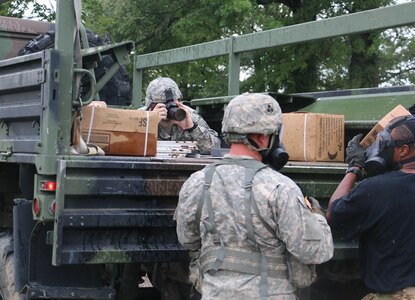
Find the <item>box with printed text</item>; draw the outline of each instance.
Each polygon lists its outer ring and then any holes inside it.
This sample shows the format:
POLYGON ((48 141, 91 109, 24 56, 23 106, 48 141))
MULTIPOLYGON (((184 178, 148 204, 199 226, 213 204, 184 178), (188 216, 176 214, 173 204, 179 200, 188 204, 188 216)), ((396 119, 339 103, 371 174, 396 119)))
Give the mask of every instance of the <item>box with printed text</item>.
POLYGON ((283 126, 282 141, 291 160, 295 161, 326 162, 344 162, 344 115, 313 113, 300 113, 283 113, 283 126))
POLYGON ((103 107, 87 106, 82 109, 83 118, 81 123, 82 137, 86 143, 94 144, 102 148, 107 155, 151 156, 155 156, 157 152, 158 118, 158 114, 155 112, 109 108, 103 107))

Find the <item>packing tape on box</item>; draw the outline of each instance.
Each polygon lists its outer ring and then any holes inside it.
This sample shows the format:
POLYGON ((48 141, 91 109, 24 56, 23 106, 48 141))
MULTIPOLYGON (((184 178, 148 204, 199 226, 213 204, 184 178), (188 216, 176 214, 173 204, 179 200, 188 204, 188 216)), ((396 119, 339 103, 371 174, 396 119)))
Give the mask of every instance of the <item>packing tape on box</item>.
POLYGON ((303 141, 304 145, 303 143, 304 155, 304 161, 307 161, 307 150, 306 152, 307 148, 307 118, 308 114, 304 114, 304 130, 303 137, 304 135, 303 141))
POLYGON ((94 117, 95 110, 95 106, 93 106, 92 109, 90 121, 88 133, 86 144, 89 144, 90 140, 90 136, 91 134, 92 128, 94 117))

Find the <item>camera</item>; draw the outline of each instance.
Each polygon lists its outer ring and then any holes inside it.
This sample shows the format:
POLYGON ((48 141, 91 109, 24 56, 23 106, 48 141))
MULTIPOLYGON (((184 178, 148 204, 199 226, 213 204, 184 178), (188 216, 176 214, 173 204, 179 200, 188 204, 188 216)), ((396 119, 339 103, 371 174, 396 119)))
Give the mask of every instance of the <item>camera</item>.
POLYGON ((186 111, 183 109, 179 108, 175 102, 175 101, 172 90, 170 89, 166 89, 165 91, 166 101, 165 103, 167 111, 167 119, 181 121, 185 119, 186 117, 186 111))

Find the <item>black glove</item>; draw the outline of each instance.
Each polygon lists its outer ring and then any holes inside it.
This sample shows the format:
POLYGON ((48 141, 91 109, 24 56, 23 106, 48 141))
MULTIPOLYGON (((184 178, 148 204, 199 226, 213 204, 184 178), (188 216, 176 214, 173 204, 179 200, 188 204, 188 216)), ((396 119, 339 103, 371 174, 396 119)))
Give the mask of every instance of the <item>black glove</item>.
POLYGON ((350 167, 358 166, 358 167, 362 168, 366 159, 366 150, 359 144, 363 135, 364 134, 358 134, 350 140, 346 149, 346 161, 350 167))

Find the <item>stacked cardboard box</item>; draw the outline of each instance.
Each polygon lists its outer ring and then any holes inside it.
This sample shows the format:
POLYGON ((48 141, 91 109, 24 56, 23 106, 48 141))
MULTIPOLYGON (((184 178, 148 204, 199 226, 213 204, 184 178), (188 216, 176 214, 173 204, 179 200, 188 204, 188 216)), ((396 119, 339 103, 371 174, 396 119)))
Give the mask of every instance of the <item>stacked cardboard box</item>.
POLYGON ((283 125, 282 140, 291 160, 298 161, 307 161, 314 162, 318 161, 339 162, 344 162, 344 115, 313 113, 283 113, 283 125))
POLYGON ((85 106, 82 111, 83 116, 81 125, 83 138, 86 143, 94 144, 102 148, 106 154, 113 155, 150 156, 155 156, 157 152, 158 118, 158 113, 139 110, 129 110, 90 106, 85 106))

